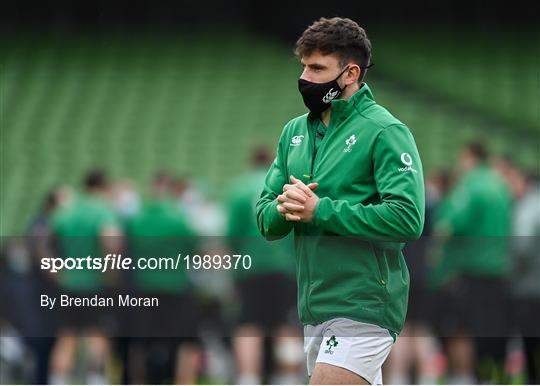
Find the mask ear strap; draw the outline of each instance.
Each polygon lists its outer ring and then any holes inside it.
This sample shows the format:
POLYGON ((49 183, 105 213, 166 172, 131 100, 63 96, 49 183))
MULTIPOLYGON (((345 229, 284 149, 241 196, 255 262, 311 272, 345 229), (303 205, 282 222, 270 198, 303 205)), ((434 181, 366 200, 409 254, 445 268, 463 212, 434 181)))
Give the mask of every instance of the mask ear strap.
POLYGON ((367 69, 372 67, 376 64, 373 63, 371 63, 367 66, 360 66, 360 69, 362 69, 362 72, 360 82, 363 81, 363 80, 365 76, 365 71, 363 70, 367 70, 367 69))
MULTIPOLYGON (((372 63, 371 63, 367 66, 359 66, 360 69, 363 70, 373 67, 376 64, 372 63)), ((348 70, 350 67, 348 64, 343 71, 336 77, 336 80, 340 78, 346 70, 348 70)), ((362 80, 364 77, 365 71, 362 71, 362 80)))
MULTIPOLYGON (((348 64, 335 79, 336 83, 337 81, 350 67, 348 64)), ((342 89, 342 92, 347 86, 349 85, 345 85, 342 89)))
POLYGON ((339 74, 335 79, 337 82, 337 78, 338 80, 345 72, 346 71, 348 70, 350 66, 348 64, 339 74))

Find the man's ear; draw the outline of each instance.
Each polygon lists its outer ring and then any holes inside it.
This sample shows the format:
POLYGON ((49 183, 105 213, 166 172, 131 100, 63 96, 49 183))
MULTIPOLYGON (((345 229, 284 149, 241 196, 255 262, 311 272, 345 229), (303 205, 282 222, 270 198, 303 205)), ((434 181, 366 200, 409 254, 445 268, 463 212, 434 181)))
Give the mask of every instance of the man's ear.
POLYGON ((348 69, 346 79, 345 78, 346 85, 357 83, 360 78, 362 70, 359 68, 361 67, 356 64, 351 64, 348 69))

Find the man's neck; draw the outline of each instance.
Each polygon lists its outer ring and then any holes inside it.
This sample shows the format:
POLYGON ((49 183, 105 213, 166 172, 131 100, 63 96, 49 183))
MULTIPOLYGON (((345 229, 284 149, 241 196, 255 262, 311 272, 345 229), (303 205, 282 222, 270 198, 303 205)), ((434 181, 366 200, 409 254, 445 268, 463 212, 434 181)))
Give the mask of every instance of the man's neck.
MULTIPOLYGON (((358 83, 354 83, 345 88, 345 89, 342 94, 340 99, 348 99, 360 89, 360 87, 358 83)), ((321 113, 321 119, 323 123, 326 127, 328 127, 330 120, 331 112, 331 108, 328 108, 328 109, 321 113)))
POLYGON ((321 119, 325 127, 328 127, 330 119, 331 112, 331 108, 328 108, 328 109, 321 113, 321 119))

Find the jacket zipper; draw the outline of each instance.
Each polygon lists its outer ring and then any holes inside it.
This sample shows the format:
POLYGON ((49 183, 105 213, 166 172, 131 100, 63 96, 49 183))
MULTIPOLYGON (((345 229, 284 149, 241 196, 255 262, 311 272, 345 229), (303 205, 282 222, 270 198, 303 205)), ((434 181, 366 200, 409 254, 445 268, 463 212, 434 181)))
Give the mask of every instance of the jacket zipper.
MULTIPOLYGON (((327 131, 330 129, 332 121, 332 115, 325 135, 320 144, 318 150, 316 146, 316 141, 317 131, 316 127, 311 127, 310 132, 310 139, 312 143, 312 155, 310 173, 309 178, 310 182, 313 178, 313 175, 316 157, 319 151, 328 140, 328 136, 331 134, 327 131)), ((310 297, 311 299, 312 285, 310 276, 309 261, 306 250, 305 243, 304 244, 304 253, 306 265, 308 290, 307 293, 307 297, 305 300, 306 310, 309 315, 314 323, 317 324, 317 322, 312 313, 310 309, 309 302, 310 297)), ((307 228, 307 224, 303 226, 307 228)))
POLYGON ((328 141, 328 136, 332 133, 329 133, 331 127, 334 119, 333 115, 331 115, 328 127, 327 126, 326 133, 322 139, 318 149, 316 147, 316 141, 317 131, 316 127, 312 127, 310 131, 310 139, 312 142, 312 146, 313 152, 312 156, 310 173, 309 177, 310 181, 313 179, 313 175, 316 158, 317 155, 322 148, 324 144, 328 141))
POLYGON ((303 175, 306 177, 311 181, 313 177, 314 164, 317 152, 316 145, 316 137, 317 133, 316 132, 316 128, 309 127, 312 126, 308 124, 309 130, 309 140, 311 144, 312 148, 312 155, 311 164, 310 168, 309 175, 303 175))
MULTIPOLYGON (((309 301, 311 297, 312 287, 310 272, 309 260, 307 250, 307 246, 305 241, 304 244, 303 252, 304 256, 307 278, 307 289, 306 293, 305 302, 306 311, 311 319, 312 324, 317 324, 316 320, 313 315, 310 308, 309 301)), ((317 152, 316 145, 316 128, 310 127, 309 133, 310 135, 310 140, 312 144, 312 155, 309 179, 311 181, 313 177, 314 164, 317 152)), ((304 229, 307 230, 308 227, 307 224, 303 224, 304 229)))
POLYGON ((307 295, 305 299, 305 302, 306 310, 310 317, 313 324, 317 324, 316 320, 311 311, 309 303, 309 299, 311 298, 312 286, 310 274, 309 263, 306 248, 306 244, 304 241, 304 255, 306 264, 307 282, 307 295))

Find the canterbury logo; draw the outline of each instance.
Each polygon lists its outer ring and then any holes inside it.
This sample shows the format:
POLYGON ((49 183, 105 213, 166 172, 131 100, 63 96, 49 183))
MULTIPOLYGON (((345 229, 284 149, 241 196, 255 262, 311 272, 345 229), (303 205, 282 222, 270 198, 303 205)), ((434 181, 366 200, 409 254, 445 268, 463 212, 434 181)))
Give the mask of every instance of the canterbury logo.
POLYGON ((323 102, 326 103, 328 103, 334 99, 339 93, 338 89, 337 91, 336 89, 335 92, 333 88, 328 91, 328 92, 323 98, 323 102))

